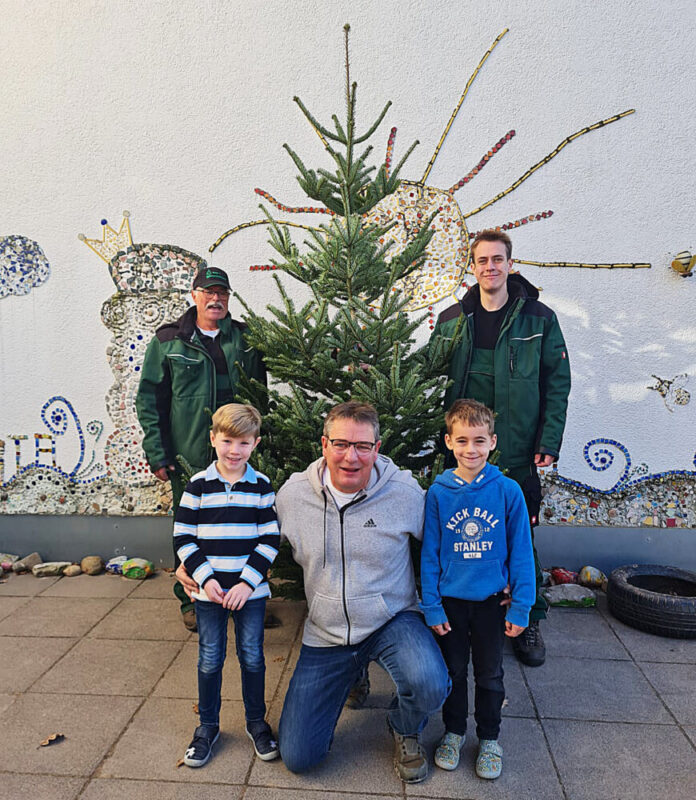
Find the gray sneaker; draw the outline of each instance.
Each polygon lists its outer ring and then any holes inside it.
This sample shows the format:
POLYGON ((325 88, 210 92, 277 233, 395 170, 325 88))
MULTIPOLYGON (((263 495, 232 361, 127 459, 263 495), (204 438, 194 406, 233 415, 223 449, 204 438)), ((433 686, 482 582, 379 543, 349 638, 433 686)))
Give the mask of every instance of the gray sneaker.
POLYGON ((428 774, 428 763, 426 754, 420 743, 418 735, 403 736, 392 730, 392 734, 395 744, 394 763, 397 774, 404 783, 418 783, 424 781, 428 774))

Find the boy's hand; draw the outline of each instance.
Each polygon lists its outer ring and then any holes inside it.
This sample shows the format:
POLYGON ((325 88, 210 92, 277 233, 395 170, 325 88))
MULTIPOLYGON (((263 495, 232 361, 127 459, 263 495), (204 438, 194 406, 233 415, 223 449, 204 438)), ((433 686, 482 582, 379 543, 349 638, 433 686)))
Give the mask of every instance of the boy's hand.
POLYGON ((232 610, 239 610, 244 606, 249 597, 253 592, 252 587, 246 583, 241 581, 231 588, 227 593, 222 601, 223 607, 232 610))
POLYGON ((175 572, 175 576, 182 585, 188 597, 191 599, 191 593, 200 591, 198 584, 191 578, 182 562, 175 572))
POLYGON ((451 626, 449 622, 436 625, 430 627, 437 635, 442 636, 446 635, 447 633, 451 631, 451 626))
POLYGON ((212 578, 205 582, 204 591, 210 601, 217 603, 223 603, 225 597, 225 593, 216 579, 212 578))
POLYGON ((509 584, 503 589, 504 599, 500 603, 501 606, 508 606, 511 604, 512 600, 510 586, 509 584))
POLYGON ((512 623, 506 620, 505 623, 505 635, 509 637, 514 638, 518 636, 525 630, 526 626, 519 626, 512 623))

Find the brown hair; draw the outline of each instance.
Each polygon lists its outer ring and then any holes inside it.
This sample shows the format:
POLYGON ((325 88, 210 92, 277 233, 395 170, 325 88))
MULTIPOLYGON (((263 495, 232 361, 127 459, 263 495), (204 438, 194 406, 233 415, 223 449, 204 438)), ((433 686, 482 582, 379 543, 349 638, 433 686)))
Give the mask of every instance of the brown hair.
POLYGON ((476 236, 471 246, 471 256, 473 262, 476 247, 482 242, 501 242, 505 245, 508 261, 512 256, 512 242, 510 238, 505 232, 494 229, 486 229, 479 232, 476 236))
POLYGON ((224 405, 217 409, 212 418, 212 431, 214 435, 220 433, 235 438, 251 436, 255 439, 259 436, 262 419, 260 414, 256 408, 250 405, 232 403, 224 405))
POLYGON ((367 423, 372 425, 376 442, 380 440, 380 433, 379 420, 376 410, 371 404, 354 401, 348 401, 337 405, 332 408, 327 415, 324 421, 323 434, 328 438, 331 425, 335 420, 342 419, 351 419, 358 423, 367 423))
POLYGON ((454 423, 459 422, 467 424, 470 426, 487 426, 489 435, 493 435, 494 431, 494 423, 495 415, 493 411, 483 404, 473 399, 459 399, 450 407, 445 416, 445 421, 448 434, 451 436, 454 423))

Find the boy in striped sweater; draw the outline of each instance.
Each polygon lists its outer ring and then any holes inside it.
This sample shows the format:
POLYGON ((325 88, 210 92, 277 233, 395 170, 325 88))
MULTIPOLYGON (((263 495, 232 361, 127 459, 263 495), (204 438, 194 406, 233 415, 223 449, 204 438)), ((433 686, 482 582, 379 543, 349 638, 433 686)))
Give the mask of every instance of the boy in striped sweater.
POLYGON ((186 487, 175 519, 174 538, 178 556, 200 588, 194 595, 199 639, 198 679, 200 723, 184 756, 184 763, 191 767, 202 767, 210 758, 212 747, 219 736, 222 671, 226 655, 228 618, 231 611, 235 629, 237 657, 240 663, 247 735, 252 739, 256 753, 264 761, 278 757, 278 748, 265 717, 265 666, 263 648, 265 603, 271 592, 265 576, 278 551, 279 533, 274 505, 275 495, 268 479, 248 464, 249 457, 260 440, 261 415, 252 405, 226 404, 213 414, 210 438, 218 458, 207 469, 194 475, 186 487))

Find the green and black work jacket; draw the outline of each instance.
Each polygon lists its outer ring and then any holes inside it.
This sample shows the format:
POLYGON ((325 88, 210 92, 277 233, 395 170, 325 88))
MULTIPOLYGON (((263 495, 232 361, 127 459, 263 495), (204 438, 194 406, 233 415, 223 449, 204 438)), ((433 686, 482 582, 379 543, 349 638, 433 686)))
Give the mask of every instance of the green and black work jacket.
MULTIPOLYGON (((508 277, 507 286, 512 303, 501 326, 493 355, 493 389, 497 447, 500 452, 500 465, 506 469, 531 464, 535 453, 549 454, 558 459, 561 446, 571 382, 566 345, 555 313, 538 300, 538 290, 521 275, 515 274, 508 277)), ((445 394, 445 410, 457 399, 466 396, 474 345, 474 312, 480 301, 480 286, 474 285, 460 302, 448 308, 440 314, 432 336, 452 338, 461 315, 465 316, 461 341, 453 353, 447 375, 453 382, 445 394)))
MULTIPOLYGON (((214 412, 218 405, 218 390, 215 364, 202 342, 196 327, 196 307, 191 307, 175 322, 160 327, 146 349, 136 404, 137 415, 144 432, 143 447, 149 464, 154 469, 171 464, 178 466, 175 457, 180 454, 197 470, 205 468, 214 458, 209 435, 211 420, 206 408, 214 412)), ((235 392, 239 383, 239 364, 246 375, 266 383, 266 373, 260 354, 248 346, 244 338, 246 326, 228 316, 219 321, 220 343, 227 365, 231 392, 235 392)))

